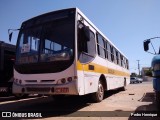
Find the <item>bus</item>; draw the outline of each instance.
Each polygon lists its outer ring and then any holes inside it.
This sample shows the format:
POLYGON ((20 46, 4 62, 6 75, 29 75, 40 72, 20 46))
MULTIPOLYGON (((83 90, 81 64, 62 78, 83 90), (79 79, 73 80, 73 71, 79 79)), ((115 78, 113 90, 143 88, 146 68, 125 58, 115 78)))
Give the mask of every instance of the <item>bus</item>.
POLYGON ((157 105, 157 109, 160 110, 160 49, 159 46, 158 41, 155 41, 155 45, 158 45, 159 51, 159 52, 156 52, 156 46, 153 46, 153 42, 152 39, 160 38, 160 37, 154 37, 143 41, 144 51, 145 51, 154 55, 155 55, 152 59, 151 63, 151 67, 153 80, 153 88, 155 92, 156 103, 157 105), (150 50, 149 52, 149 45, 152 46, 153 50, 153 51, 150 50))
POLYGON ((0 41, 0 96, 7 96, 12 95, 12 91, 13 75, 13 68, 15 57, 15 45, 9 44, 2 41, 0 41))
POLYGON ((13 93, 36 94, 40 94, 51 95, 58 98, 58 97, 66 95, 83 95, 90 94, 95 102, 99 102, 103 100, 105 90, 109 90, 114 89, 121 88, 125 89, 126 85, 130 84, 129 62, 127 58, 93 23, 77 8, 70 8, 51 12, 32 18, 22 23, 19 33, 16 46, 16 57, 14 69, 14 74, 13 93))

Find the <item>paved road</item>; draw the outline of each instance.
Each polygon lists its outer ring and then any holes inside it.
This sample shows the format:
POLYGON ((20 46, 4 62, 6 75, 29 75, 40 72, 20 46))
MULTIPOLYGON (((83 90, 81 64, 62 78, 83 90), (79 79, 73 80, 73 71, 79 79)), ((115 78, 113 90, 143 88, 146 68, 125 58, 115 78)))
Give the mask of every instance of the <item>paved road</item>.
MULTIPOLYGON (((127 90, 125 91, 116 90, 112 91, 108 91, 105 93, 105 97, 103 101, 99 103, 94 103, 90 101, 89 96, 78 96, 66 97, 59 101, 55 101, 52 97, 32 97, 25 99, 16 100, 15 98, 0 98, 0 112, 6 111, 17 112, 15 113, 22 112, 20 113, 31 112, 42 113, 43 119, 55 119, 57 120, 57 116, 60 120, 66 119, 70 120, 75 119, 79 120, 88 119, 105 119, 107 118, 111 120, 133 120, 138 118, 134 118, 129 115, 135 111, 156 111, 156 105, 154 99, 154 93, 152 87, 152 83, 150 82, 142 82, 144 83, 136 84, 131 84, 127 86, 127 90)), ((141 119, 145 120, 152 119, 148 117, 144 118, 140 117, 137 119, 141 119)), ((154 120, 156 119, 158 118, 154 118, 154 120)))

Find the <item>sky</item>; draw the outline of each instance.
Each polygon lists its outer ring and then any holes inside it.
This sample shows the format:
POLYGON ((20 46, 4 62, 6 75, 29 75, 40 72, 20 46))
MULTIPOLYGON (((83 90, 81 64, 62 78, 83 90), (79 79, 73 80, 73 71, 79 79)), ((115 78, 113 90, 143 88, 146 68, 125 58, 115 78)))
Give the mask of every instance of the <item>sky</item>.
MULTIPOLYGON (((7 43, 16 44, 18 32, 14 32, 11 43, 8 39, 8 29, 13 28, 20 28, 22 22, 26 20, 44 13, 66 8, 78 7, 94 24, 103 33, 124 53, 129 60, 130 71, 138 73, 138 59, 141 67, 151 67, 151 62, 153 55, 148 53, 144 52, 143 47, 143 41, 150 38, 155 37, 160 37, 160 13, 159 15, 160 9, 160 0, 28 0, 24 1, 20 0, 0 0, 0 40, 7 43)), ((158 46, 160 42, 160 39, 156 39, 155 45, 158 46)))

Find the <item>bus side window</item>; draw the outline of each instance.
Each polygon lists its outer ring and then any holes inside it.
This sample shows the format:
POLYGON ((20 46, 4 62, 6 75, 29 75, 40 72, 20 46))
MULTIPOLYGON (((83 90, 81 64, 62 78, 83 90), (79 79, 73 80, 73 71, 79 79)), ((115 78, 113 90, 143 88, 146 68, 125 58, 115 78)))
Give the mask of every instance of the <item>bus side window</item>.
POLYGON ((109 42, 107 42, 107 46, 108 56, 108 60, 111 61, 111 48, 109 42))
POLYGON ((129 69, 128 62, 128 61, 125 57, 125 68, 128 69, 129 69))
POLYGON ((106 58, 105 51, 105 44, 104 40, 100 34, 97 34, 97 50, 98 48, 97 52, 98 50, 98 55, 102 57, 102 58, 106 58))
POLYGON ((118 52, 116 49, 116 56, 117 64, 119 64, 118 52))
POLYGON ((123 55, 123 59, 122 63, 123 61, 123 66, 121 67, 125 68, 125 57, 123 55))
POLYGON ((106 57, 108 60, 108 48, 107 47, 108 41, 105 40, 105 49, 106 57))
POLYGON ((83 30, 84 24, 80 23, 80 25, 78 27, 78 57, 81 62, 84 63, 91 61, 95 56, 96 52, 95 40, 95 36, 94 32, 92 32, 89 28, 89 36, 87 37, 89 37, 86 41, 85 37, 86 38, 84 34, 85 34, 85 31, 83 30))
POLYGON ((127 59, 126 61, 127 65, 127 69, 129 69, 129 63, 127 59))
POLYGON ((85 43, 87 42, 84 42, 85 37, 84 39, 84 33, 83 29, 84 25, 80 22, 78 22, 78 30, 77 34, 78 32, 77 38, 78 36, 78 52, 82 53, 80 52, 85 51, 87 51, 87 47, 85 43))
POLYGON ((113 50, 114 62, 115 63, 117 64, 117 58, 116 54, 116 50, 113 46, 113 50))
POLYGON ((113 48, 114 50, 113 46, 110 46, 111 50, 111 61, 114 62, 114 55, 113 48))
POLYGON ((95 47, 95 36, 94 32, 92 32, 88 27, 87 33, 89 33, 86 37, 85 28, 89 26, 85 26, 83 23, 79 22, 78 25, 78 50, 80 53, 83 52, 87 53, 92 56, 94 56, 96 52, 95 47))
POLYGON ((96 53, 96 49, 95 46, 96 48, 95 43, 95 36, 94 31, 93 33, 90 29, 90 39, 91 40, 87 41, 87 49, 88 47, 87 52, 88 54, 94 57, 96 53))
POLYGON ((123 66, 123 57, 124 56, 120 55, 121 63, 122 68, 123 66))
POLYGON ((124 66, 122 67, 126 68, 126 60, 124 56, 124 66))
POLYGON ((121 59, 119 51, 118 54, 118 63, 121 67, 121 59))

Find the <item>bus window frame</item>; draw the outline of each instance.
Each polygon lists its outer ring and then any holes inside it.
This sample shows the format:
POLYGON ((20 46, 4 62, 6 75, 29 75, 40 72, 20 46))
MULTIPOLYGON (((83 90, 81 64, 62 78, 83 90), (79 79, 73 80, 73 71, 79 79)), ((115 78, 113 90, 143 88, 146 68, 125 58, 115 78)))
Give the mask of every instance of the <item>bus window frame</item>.
POLYGON ((96 38, 97 40, 96 41, 97 41, 97 51, 99 56, 101 57, 104 58, 104 59, 107 58, 107 55, 106 55, 106 47, 105 47, 106 46, 105 44, 106 44, 106 42, 105 39, 102 37, 103 36, 98 33, 96 34, 97 37, 96 38), (104 55, 101 54, 101 49, 103 51, 104 55), (102 40, 102 44, 100 43, 100 40, 102 40), (103 44, 103 45, 102 45, 103 44))

